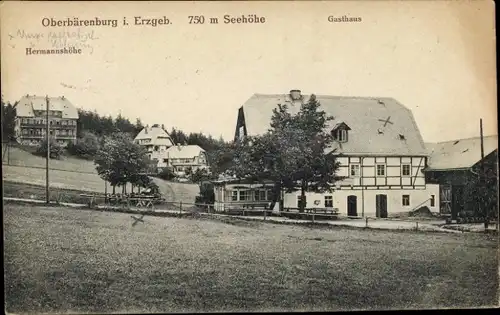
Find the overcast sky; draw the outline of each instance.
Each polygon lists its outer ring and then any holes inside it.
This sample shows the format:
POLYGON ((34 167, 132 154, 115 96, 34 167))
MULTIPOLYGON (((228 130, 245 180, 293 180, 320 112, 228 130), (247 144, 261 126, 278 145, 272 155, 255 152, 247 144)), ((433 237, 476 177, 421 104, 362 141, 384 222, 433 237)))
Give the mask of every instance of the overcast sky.
POLYGON ((493 18, 493 5, 489 2, 477 2, 473 5, 438 2, 399 3, 391 1, 371 3, 360 2, 338 3, 285 2, 273 3, 121 3, 4 3, 1 21, 2 41, 2 93, 6 100, 13 101, 26 94, 65 96, 78 107, 96 111, 102 115, 116 115, 120 113, 133 121, 138 117, 146 124, 163 123, 167 128, 176 127, 188 132, 202 131, 216 137, 233 138, 238 109, 253 93, 285 93, 292 89, 300 89, 305 93, 351 96, 378 96, 393 97, 411 109, 425 141, 438 141, 478 136, 480 117, 484 120, 485 134, 496 134, 497 129, 493 18), (53 47, 46 37, 49 31, 78 30, 78 28, 43 28, 41 22, 43 17, 65 18, 78 16, 82 20, 96 17, 117 19, 121 24, 124 16, 128 18, 129 26, 107 27, 81 27, 81 35, 94 31, 94 40, 69 40, 73 44, 83 45, 83 55, 26 56, 25 48, 44 49, 53 47), (250 25, 228 25, 223 23, 223 14, 255 14, 266 18, 266 23, 250 25), (166 16, 173 22, 168 26, 133 26, 133 16, 166 16), (219 25, 189 25, 188 15, 219 16, 219 25), (328 15, 362 17, 361 23, 328 23, 328 15), (39 40, 21 38, 21 32, 44 34, 39 40))

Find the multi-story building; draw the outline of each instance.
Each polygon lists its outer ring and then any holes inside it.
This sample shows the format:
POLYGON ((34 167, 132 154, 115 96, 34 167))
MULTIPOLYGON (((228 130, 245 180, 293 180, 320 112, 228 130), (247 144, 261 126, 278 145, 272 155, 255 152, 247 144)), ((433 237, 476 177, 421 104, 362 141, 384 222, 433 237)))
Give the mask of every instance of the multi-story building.
MULTIPOLYGON (((340 165, 337 175, 346 179, 336 182, 332 192, 322 193, 306 192, 306 208, 338 208, 341 214, 353 216, 368 216, 387 217, 389 213, 410 211, 426 205, 433 212, 439 212, 439 185, 426 183, 423 171, 427 164, 428 153, 411 111, 393 98, 347 97, 316 95, 317 100, 321 103, 321 110, 334 117, 327 128, 334 136, 335 140, 328 153, 335 156, 340 165)), ((289 93, 272 95, 264 94, 254 94, 239 110, 236 124, 235 141, 245 137, 263 134, 268 130, 273 109, 279 104, 287 104, 290 112, 295 113, 299 111, 302 104, 309 100, 309 96, 302 95, 300 90, 293 90, 289 93)), ((240 185, 236 192, 224 190, 220 196, 222 202, 238 202, 240 197, 247 201, 255 195, 244 186, 240 185)), ((289 193, 283 193, 283 208, 299 208, 300 191, 289 193)))
POLYGON ((197 169, 208 168, 208 161, 206 153, 202 148, 197 145, 177 145, 169 148, 166 152, 166 156, 165 161, 168 167, 172 169, 176 175, 180 176, 184 175, 190 171, 194 173, 197 169))
MULTIPOLYGON (((15 133, 16 140, 20 143, 26 145, 38 145, 46 136, 47 99, 43 96, 27 95, 22 97, 16 106, 15 133)), ((48 98, 49 106, 49 127, 50 137, 65 147, 68 143, 76 141, 77 129, 78 112, 71 102, 63 96, 59 97, 52 97, 48 98)))
POLYGON ((207 160, 206 153, 202 148, 197 145, 188 145, 174 144, 170 136, 164 127, 164 125, 155 124, 150 127, 147 126, 137 135, 134 141, 146 148, 148 157, 152 160, 157 162, 156 164, 159 171, 164 168, 169 167, 176 175, 180 176, 185 175, 189 169, 192 171, 196 171, 196 169, 207 167, 207 160))
POLYGON ((148 125, 143 128, 139 133, 134 140, 137 143, 146 148, 148 157, 152 160, 157 161, 157 166, 159 169, 163 168, 167 166, 166 157, 166 153, 167 149, 174 145, 168 133, 164 128, 164 125, 155 124, 150 127, 148 125))

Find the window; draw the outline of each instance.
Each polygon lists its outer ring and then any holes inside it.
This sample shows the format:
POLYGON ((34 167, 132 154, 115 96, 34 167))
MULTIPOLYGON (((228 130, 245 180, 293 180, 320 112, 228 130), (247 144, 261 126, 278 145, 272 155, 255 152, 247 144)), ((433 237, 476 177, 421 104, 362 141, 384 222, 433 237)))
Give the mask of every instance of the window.
POLYGON ((154 151, 158 151, 159 150, 159 146, 155 146, 154 149, 154 151))
POLYGON ((238 192, 237 190, 233 190, 232 193, 232 201, 237 201, 238 199, 238 192))
POLYGON ((265 201, 266 199, 266 191, 264 190, 255 190, 254 193, 254 200, 257 201, 265 201))
POLYGON ((431 207, 435 207, 435 195, 431 195, 430 201, 430 205, 431 207))
POLYGON ((357 177, 361 176, 360 175, 360 165, 358 164, 351 164, 350 167, 350 176, 357 177))
POLYGON ((273 200, 273 192, 269 190, 267 192, 267 201, 269 201, 273 200))
POLYGON ((386 175, 385 168, 385 164, 377 164, 376 167, 376 173, 377 177, 385 177, 386 175))
POLYGON ((266 199, 266 192, 265 190, 261 190, 259 193, 260 195, 260 199, 261 201, 265 201, 266 199))
POLYGON ((163 161, 163 163, 168 163, 168 159, 164 158, 163 161))
POLYGON ((248 198, 249 196, 247 191, 246 190, 242 190, 238 193, 240 193, 239 198, 240 201, 244 201, 249 199, 248 198))
POLYGON ((410 176, 411 174, 411 165, 409 164, 402 164, 402 176, 410 176))
POLYGON ((410 195, 403 195, 402 198, 402 205, 405 206, 410 206, 410 195))
POLYGON ((342 128, 341 128, 336 131, 336 137, 339 142, 346 142, 347 140, 347 130, 342 128))
POLYGON ((325 196, 324 199, 324 206, 327 208, 332 208, 333 206, 333 197, 331 196, 325 196))

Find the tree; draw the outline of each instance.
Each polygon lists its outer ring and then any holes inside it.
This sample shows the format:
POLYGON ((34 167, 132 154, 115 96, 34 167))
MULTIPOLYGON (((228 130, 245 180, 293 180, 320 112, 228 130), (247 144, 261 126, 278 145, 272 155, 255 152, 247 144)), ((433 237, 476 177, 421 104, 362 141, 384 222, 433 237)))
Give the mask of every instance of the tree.
MULTIPOLYGON (((63 154, 64 149, 63 148, 60 144, 55 141, 54 139, 50 138, 49 143, 50 154, 50 158, 56 159, 60 159, 60 158, 63 154)), ((40 144, 39 144, 35 153, 40 156, 45 157, 47 156, 47 139, 43 139, 45 140, 42 140, 40 144)))
POLYGON ((327 123, 334 118, 329 116, 320 108, 320 104, 313 94, 307 103, 301 105, 300 111, 293 116, 286 105, 279 105, 273 111, 269 131, 260 136, 249 137, 236 145, 235 158, 231 170, 237 177, 255 181, 271 180, 275 183, 274 196, 271 207, 273 208, 281 190, 292 191, 301 190, 300 213, 305 209, 305 192, 309 190, 319 192, 330 191, 333 183, 340 178, 335 175, 339 165, 329 148, 333 140, 331 133, 327 130, 327 123))
POLYGON ((230 144, 224 143, 212 151, 207 151, 208 164, 210 165, 211 172, 215 175, 219 175, 224 173, 230 169, 234 161, 236 148, 236 144, 230 144))
POLYGON ((213 178, 212 174, 205 168, 197 168, 195 171, 190 174, 190 178, 191 182, 196 183, 201 183, 201 182, 209 180, 213 178))
POLYGON ((167 167, 165 168, 163 168, 158 175, 158 177, 164 180, 171 180, 175 178, 176 176, 174 172, 173 172, 171 168, 167 167))
POLYGON ((93 159, 98 151, 100 144, 99 138, 91 132, 87 131, 82 131, 81 137, 77 138, 76 143, 70 143, 67 147, 68 152, 76 156, 82 157, 86 159, 93 159))
POLYGON ((127 183, 138 183, 142 179, 141 174, 145 173, 148 167, 149 163, 145 150, 143 147, 133 142, 129 135, 122 133, 117 133, 105 139, 102 146, 98 151, 95 159, 96 169, 101 178, 111 183, 114 193, 116 185, 123 186, 123 192, 126 193, 125 187, 127 183))
POLYGON ((17 104, 13 105, 9 103, 4 103, 2 95, 1 100, 1 106, 2 104, 1 110, 2 118, 1 116, 2 136, 2 140, 7 141, 11 141, 15 140, 15 124, 16 110, 15 108, 17 104))

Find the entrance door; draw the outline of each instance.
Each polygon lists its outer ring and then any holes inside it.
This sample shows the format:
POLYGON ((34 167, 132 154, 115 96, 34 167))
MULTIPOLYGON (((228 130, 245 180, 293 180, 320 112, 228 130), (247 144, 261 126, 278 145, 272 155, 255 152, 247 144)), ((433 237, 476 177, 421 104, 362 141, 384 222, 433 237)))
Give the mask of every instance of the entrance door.
POLYGON ((453 220, 456 219, 456 214, 452 212, 452 186, 450 185, 442 185, 440 188, 440 212, 443 214, 451 214, 453 220))
POLYGON ((376 195, 376 217, 385 218, 387 218, 388 213, 387 212, 387 196, 382 194, 378 195, 376 195))
POLYGON ((357 216, 357 196, 351 195, 347 197, 347 212, 348 216, 357 216))

